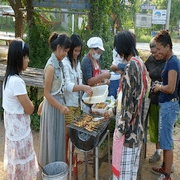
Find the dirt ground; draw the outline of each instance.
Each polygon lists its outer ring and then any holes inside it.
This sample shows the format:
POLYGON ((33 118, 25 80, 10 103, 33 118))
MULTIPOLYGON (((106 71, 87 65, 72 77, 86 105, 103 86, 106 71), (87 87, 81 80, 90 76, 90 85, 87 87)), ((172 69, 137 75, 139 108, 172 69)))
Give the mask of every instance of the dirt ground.
MULTIPOLYGON (((150 169, 151 169, 152 166, 157 166, 161 164, 161 160, 156 163, 152 164, 148 162, 148 160, 150 156, 154 151, 155 149, 155 145, 150 142, 149 141, 149 137, 148 135, 147 148, 147 156, 144 160, 142 170, 142 180, 157 180, 158 178, 158 176, 153 174, 150 169)), ((175 170, 172 176, 174 180, 179 180, 180 178, 180 131, 180 127, 176 126, 174 132, 174 142, 175 146, 174 151, 174 164, 175 170)), ((4 136, 5 132, 4 128, 4 124, 2 120, 0 120, 0 180, 6 180, 6 172, 4 172, 3 165, 4 143, 4 136)), ((108 180, 108 165, 107 161, 102 163, 99 169, 99 180, 108 180)), ((36 153, 38 152, 39 133, 33 130, 34 146, 36 153)), ((85 176, 83 178, 82 175, 83 171, 84 173, 85 167, 85 163, 78 165, 78 179, 86 179, 85 176)), ((93 180, 95 179, 93 176, 93 170, 92 165, 88 164, 88 178, 89 180, 93 180)), ((83 153, 77 150, 76 151, 78 154, 78 159, 83 159, 83 153)))
MULTIPOLYGON (((155 175, 151 172, 151 167, 154 166, 158 166, 160 165, 162 161, 158 161, 157 163, 152 164, 148 162, 149 157, 154 153, 155 149, 155 145, 150 142, 149 140, 149 136, 148 135, 147 142, 147 154, 142 165, 142 167, 141 180, 157 180, 159 176, 155 175)), ((180 126, 176 126, 174 132, 174 164, 175 170, 172 176, 174 180, 180 180, 180 126)), ((4 125, 2 120, 0 120, 0 180, 6 180, 6 172, 4 172, 3 164, 4 144, 4 133, 5 135, 4 125)), ((99 169, 99 180, 107 180, 109 179, 108 172, 108 167, 107 158, 106 161, 102 163, 99 169)), ((33 131, 34 145, 34 146, 36 153, 38 152, 39 134, 38 132, 33 131)), ((86 179, 85 176, 81 177, 85 169, 85 163, 78 165, 78 179, 86 179)), ((2 61, 7 58, 3 55, 7 53, 7 47, 5 46, 1 46, 0 51, 1 56, 0 59, 2 61)), ((94 180, 93 171, 92 165, 88 164, 88 179, 90 180, 94 180)), ((77 150, 76 151, 78 154, 78 159, 83 159, 83 153, 77 150)), ((142 53, 145 54, 146 58, 148 53, 149 55, 149 51, 145 52, 142 53)), ((72 180, 74 180, 73 177, 72 180)))

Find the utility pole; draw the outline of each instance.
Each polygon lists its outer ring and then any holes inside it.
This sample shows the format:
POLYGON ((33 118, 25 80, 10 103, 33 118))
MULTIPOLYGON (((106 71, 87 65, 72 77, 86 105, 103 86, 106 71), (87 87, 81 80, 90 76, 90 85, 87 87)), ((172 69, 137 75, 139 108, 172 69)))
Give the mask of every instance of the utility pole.
POLYGON ((74 33, 74 14, 72 14, 72 33, 74 33))
POLYGON ((167 12, 166 25, 166 30, 169 30, 169 26, 170 16, 171 4, 171 0, 168 0, 167 12))

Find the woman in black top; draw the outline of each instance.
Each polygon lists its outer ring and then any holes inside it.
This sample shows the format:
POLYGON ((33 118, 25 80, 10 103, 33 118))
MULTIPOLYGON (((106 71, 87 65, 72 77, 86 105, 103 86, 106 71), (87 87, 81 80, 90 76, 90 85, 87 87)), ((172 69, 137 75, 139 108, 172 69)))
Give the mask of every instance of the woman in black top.
MULTIPOLYGON (((156 150, 153 155, 149 158, 149 162, 152 163, 153 163, 161 159, 161 150, 159 146, 158 139, 158 127, 159 115, 159 111, 158 98, 159 92, 157 93, 153 92, 152 88, 149 93, 149 97, 151 100, 151 102, 149 112, 149 127, 150 141, 156 144, 156 150)), ((151 80, 151 87, 153 87, 154 82, 157 81, 161 82, 161 74, 164 67, 165 61, 164 59, 160 59, 162 58, 157 54, 156 45, 154 38, 150 41, 150 48, 151 54, 148 58, 145 63, 147 69, 149 73, 149 76, 151 80)))

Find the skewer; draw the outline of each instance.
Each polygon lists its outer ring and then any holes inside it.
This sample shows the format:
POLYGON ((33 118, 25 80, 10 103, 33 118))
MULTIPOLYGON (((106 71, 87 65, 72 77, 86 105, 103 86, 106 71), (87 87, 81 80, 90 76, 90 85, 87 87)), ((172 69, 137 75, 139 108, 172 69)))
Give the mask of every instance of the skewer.
POLYGON ((74 116, 70 111, 69 114, 70 115, 77 121, 78 121, 78 118, 74 116))
POLYGON ((72 117, 78 121, 74 121, 72 124, 72 125, 77 127, 78 128, 83 129, 90 132, 97 132, 98 130, 104 123, 105 122, 104 117, 103 117, 100 115, 92 115, 85 113, 83 113, 80 117, 76 118, 78 117, 75 117, 74 116, 73 114, 69 113, 72 117), (89 117, 90 115, 91 119, 89 121, 89 117), (94 118, 97 121, 93 121, 94 118), (87 115, 87 119, 86 117, 87 115))

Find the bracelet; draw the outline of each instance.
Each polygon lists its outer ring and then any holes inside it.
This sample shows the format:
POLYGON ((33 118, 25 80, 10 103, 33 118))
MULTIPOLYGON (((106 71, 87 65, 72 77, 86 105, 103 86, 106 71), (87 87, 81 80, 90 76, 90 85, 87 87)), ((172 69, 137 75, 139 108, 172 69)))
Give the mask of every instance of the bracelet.
POLYGON ((160 85, 160 91, 162 91, 162 85, 160 85))

